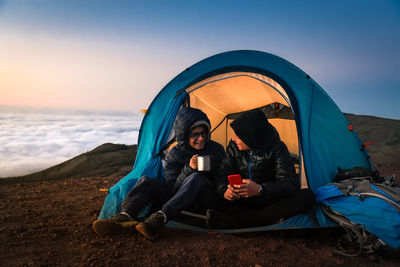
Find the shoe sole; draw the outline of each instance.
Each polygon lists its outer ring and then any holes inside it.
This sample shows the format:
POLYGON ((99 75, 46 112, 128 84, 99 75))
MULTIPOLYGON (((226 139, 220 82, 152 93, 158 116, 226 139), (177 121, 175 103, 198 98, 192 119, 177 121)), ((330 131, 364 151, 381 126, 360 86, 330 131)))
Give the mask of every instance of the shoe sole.
POLYGON ((147 226, 143 223, 138 223, 135 228, 137 228, 135 229, 145 237, 150 240, 154 240, 158 235, 159 234, 154 235, 150 235, 149 232, 149 230, 147 226))
POLYGON ((119 222, 115 222, 117 221, 106 219, 102 219, 104 220, 96 220, 93 224, 93 228, 95 232, 99 235, 105 235, 118 234, 135 228, 135 227, 138 223, 137 221, 119 222))

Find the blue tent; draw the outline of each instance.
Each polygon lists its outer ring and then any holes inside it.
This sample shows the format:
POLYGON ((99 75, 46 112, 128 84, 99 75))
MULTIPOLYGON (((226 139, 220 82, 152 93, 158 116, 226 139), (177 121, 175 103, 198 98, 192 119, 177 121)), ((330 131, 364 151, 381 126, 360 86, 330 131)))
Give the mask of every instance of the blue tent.
MULTIPOLYGON (((155 98, 148 109, 141 126, 138 141, 138 149, 133 171, 111 188, 98 218, 107 218, 119 212, 121 204, 125 196, 143 174, 162 180, 162 162, 160 155, 173 136, 172 124, 180 107, 186 105, 202 109, 209 116, 213 131, 211 138, 226 146, 232 133, 229 124, 236 114, 254 108, 263 108, 271 122, 278 130, 283 141, 287 144, 289 151, 299 159, 297 167, 302 186, 314 190, 333 181, 338 167, 345 169, 357 166, 372 168, 367 154, 358 137, 338 107, 320 86, 307 74, 291 63, 277 56, 259 51, 240 50, 222 53, 206 58, 183 71, 166 85, 155 98)), ((298 215, 279 224, 270 226, 246 229, 248 231, 275 229, 302 228, 332 226, 331 222, 326 219, 317 207, 312 215, 298 215)), ((205 229, 169 222, 170 226, 193 229, 201 231, 205 229)))

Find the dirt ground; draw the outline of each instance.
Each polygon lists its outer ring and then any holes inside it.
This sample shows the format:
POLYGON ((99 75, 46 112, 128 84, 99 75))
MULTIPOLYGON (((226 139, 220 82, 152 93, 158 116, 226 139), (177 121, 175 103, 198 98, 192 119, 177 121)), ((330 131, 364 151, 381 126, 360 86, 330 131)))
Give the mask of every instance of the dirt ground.
MULTIPOLYGON (((98 189, 111 187, 119 179, 80 178, 49 182, 6 184, 0 185, 0 241, 0 266, 175 266, 348 266, 400 266, 400 260, 384 258, 376 255, 361 255, 357 257, 345 257, 334 254, 337 239, 343 232, 339 229, 281 231, 241 234, 220 234, 202 233, 166 228, 155 241, 150 241, 135 232, 107 237, 97 236, 92 229, 92 222, 97 218, 106 195, 98 189)), ((400 177, 400 168, 387 168, 380 172, 385 175, 395 172, 400 177)))

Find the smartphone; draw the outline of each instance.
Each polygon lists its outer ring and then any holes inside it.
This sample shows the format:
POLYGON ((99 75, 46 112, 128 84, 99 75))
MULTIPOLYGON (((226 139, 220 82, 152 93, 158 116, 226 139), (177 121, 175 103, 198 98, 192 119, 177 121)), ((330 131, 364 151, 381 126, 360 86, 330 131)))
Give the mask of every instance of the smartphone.
POLYGON ((232 175, 228 175, 228 178, 230 185, 238 185, 243 184, 241 175, 239 174, 236 174, 232 175))

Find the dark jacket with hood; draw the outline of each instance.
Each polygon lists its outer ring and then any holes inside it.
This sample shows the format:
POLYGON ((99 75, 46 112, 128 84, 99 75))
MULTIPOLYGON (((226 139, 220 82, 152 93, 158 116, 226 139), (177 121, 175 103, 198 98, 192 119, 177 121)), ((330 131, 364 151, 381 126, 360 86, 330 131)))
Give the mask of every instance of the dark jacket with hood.
POLYGON ((210 178, 215 175, 215 170, 220 167, 222 160, 225 156, 224 148, 217 142, 210 140, 210 122, 206 114, 200 110, 189 107, 184 107, 179 111, 173 126, 177 142, 177 145, 170 150, 165 159, 165 176, 164 174, 165 181, 169 186, 172 192, 176 192, 180 187, 185 179, 191 174, 197 171, 192 169, 189 164, 191 157, 196 154, 201 155, 211 155, 211 171, 206 172, 202 172, 206 177, 210 178), (197 150, 189 145, 189 136, 192 128, 200 125, 204 125, 208 131, 208 140, 203 149, 197 150))
POLYGON ((274 127, 270 124, 262 111, 257 109, 244 112, 241 116, 232 122, 231 126, 239 138, 250 147, 250 150, 240 151, 235 142, 231 140, 227 148, 227 156, 222 165, 222 169, 216 181, 216 186, 218 192, 222 197, 227 189, 228 182, 227 175, 240 173, 243 179, 251 179, 262 186, 262 194, 265 199, 278 199, 289 195, 300 189, 300 183, 295 171, 290 154, 285 144, 281 141, 278 133, 274 127))

